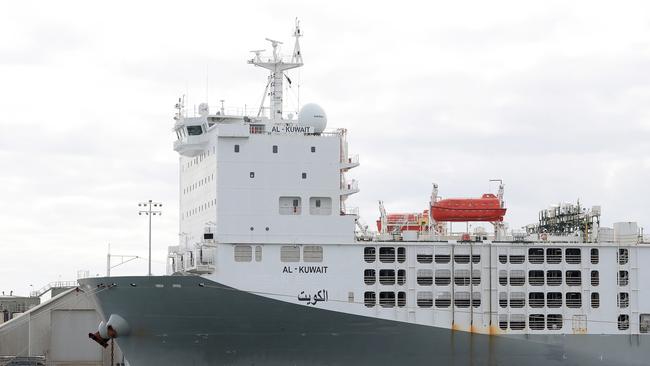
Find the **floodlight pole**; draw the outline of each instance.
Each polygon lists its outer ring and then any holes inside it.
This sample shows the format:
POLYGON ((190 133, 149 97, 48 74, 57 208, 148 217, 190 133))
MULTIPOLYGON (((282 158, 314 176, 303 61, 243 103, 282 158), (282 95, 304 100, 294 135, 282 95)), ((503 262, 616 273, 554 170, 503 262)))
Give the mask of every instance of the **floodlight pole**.
POLYGON ((139 215, 142 215, 143 213, 149 217, 149 245, 148 250, 149 248, 148 263, 148 275, 152 277, 151 264, 151 241, 152 243, 151 236, 151 217, 155 215, 161 215, 161 211, 153 211, 151 207, 162 207, 162 204, 158 202, 153 202, 151 199, 146 202, 142 202, 137 205, 140 207, 144 206, 149 210, 139 211, 139 215))

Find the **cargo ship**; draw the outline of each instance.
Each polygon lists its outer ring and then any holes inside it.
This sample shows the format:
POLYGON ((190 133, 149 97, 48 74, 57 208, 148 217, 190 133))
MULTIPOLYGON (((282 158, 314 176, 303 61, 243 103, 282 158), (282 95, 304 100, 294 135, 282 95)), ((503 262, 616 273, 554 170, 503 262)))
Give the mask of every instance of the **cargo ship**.
POLYGON ((269 72, 260 109, 239 113, 201 103, 193 115, 179 98, 174 117, 175 150, 179 155, 179 242, 169 247, 166 276, 102 277, 79 280, 80 288, 97 303, 104 320, 94 329, 88 335, 102 347, 115 340, 130 365, 508 365, 647 365, 650 358, 650 290, 643 279, 650 278, 650 245, 635 222, 619 222, 610 227, 600 226, 601 207, 565 202, 541 210, 535 222, 521 230, 509 230, 505 222, 504 184, 499 182, 495 192, 467 198, 441 198, 436 183, 422 206, 409 213, 390 213, 380 201, 376 231, 364 224, 356 209, 349 207, 349 198, 359 192, 359 183, 348 175, 361 164, 357 155, 350 154, 346 129, 328 130, 326 110, 315 104, 304 104, 296 115, 283 111, 285 90, 290 82, 285 71, 304 66, 299 41, 303 34, 296 21, 293 51, 287 58, 280 53, 281 42, 268 38, 272 51, 254 50, 249 63, 269 72), (482 223, 456 232, 452 223, 482 223))

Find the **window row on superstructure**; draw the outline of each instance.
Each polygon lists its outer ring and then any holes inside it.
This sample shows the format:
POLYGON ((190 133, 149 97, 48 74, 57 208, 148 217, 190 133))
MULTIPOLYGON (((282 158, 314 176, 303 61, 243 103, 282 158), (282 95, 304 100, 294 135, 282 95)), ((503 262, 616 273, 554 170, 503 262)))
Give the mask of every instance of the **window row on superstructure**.
POLYGON ((400 269, 397 270, 393 269, 379 269, 379 271, 372 269, 365 269, 363 275, 365 285, 373 285, 377 283, 377 273, 378 275, 378 283, 382 285, 405 285, 406 281, 406 269, 400 269))
POLYGON ((185 212, 182 213, 181 218, 182 219, 188 218, 201 213, 215 206, 216 204, 216 199, 212 199, 185 211, 185 212))
POLYGON ((214 180, 214 173, 212 173, 190 184, 183 188, 183 194, 188 194, 193 191, 205 185, 206 185, 214 180))
POLYGON ((216 154, 216 147, 212 147, 212 150, 210 149, 205 150, 204 152, 190 159, 185 163, 180 165, 183 172, 190 168, 198 166, 205 160, 210 156, 216 154))
MULTIPOLYGON (((278 145, 272 145, 271 148, 271 153, 274 154, 278 154, 280 149, 278 145)), ((242 149, 240 145, 238 144, 234 144, 233 147, 233 152, 236 153, 240 153, 242 149)), ((316 146, 310 146, 309 152, 314 153, 316 153, 316 146)))
MULTIPOLYGON (((582 264, 582 248, 565 248, 564 251, 560 248, 554 248, 528 248, 528 263, 533 264, 559 264, 563 262, 567 264, 582 264)), ((526 260, 526 255, 522 254, 513 254, 509 255, 503 254, 499 254, 498 259, 501 264, 523 264, 526 260)), ((623 265, 628 263, 629 257, 629 252, 627 248, 620 248, 618 251, 617 260, 618 264, 623 265)), ((600 261, 599 248, 591 248, 589 252, 589 262, 592 264, 598 264, 600 261)))
MULTIPOLYGON (((301 248, 302 250, 302 262, 323 262, 323 247, 315 245, 286 245, 280 247, 280 262, 301 262, 301 248)), ((253 259, 253 245, 238 245, 240 244, 234 246, 234 262, 251 262, 253 259)), ((255 248, 255 261, 260 262, 262 259, 262 246, 258 245, 255 248)))
MULTIPOLYGON (((541 248, 528 248, 528 263, 533 264, 560 264, 564 261, 567 264, 582 264, 582 257, 581 248, 541 248)), ((451 254, 434 254, 430 252, 424 252, 426 248, 416 252, 416 259, 418 263, 423 264, 436 263, 440 264, 449 263, 451 259, 451 254)), ((498 260, 500 264, 522 264, 526 263, 526 254, 498 254, 498 260)), ((455 263, 461 264, 470 262, 470 257, 472 263, 480 263, 481 259, 480 254, 455 254, 453 257, 455 263)), ((628 263, 629 256, 627 248, 620 248, 617 257, 618 264, 623 265, 628 263)), ((600 263, 599 248, 590 248, 590 264, 596 264, 600 263)), ((374 261, 371 251, 374 249, 368 248, 364 259, 369 263, 374 261)))
MULTIPOLYGON (((280 196, 278 206, 280 215, 302 215, 303 209, 302 198, 298 196, 280 196)), ((309 215, 332 215, 332 197, 321 197, 317 196, 309 198, 309 215)))
POLYGON ((378 258, 380 263, 393 263, 396 261, 399 263, 404 263, 406 259, 406 247, 400 247, 397 248, 393 247, 379 247, 377 256, 377 248, 373 247, 364 247, 364 259, 366 263, 374 263, 378 258))

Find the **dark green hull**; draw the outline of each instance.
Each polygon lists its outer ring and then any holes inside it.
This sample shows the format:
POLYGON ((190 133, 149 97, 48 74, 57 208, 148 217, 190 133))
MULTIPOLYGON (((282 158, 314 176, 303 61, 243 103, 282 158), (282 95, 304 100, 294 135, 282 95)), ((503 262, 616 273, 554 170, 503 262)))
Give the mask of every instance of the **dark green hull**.
POLYGON ((80 280, 83 289, 93 296, 106 319, 112 314, 118 314, 129 322, 131 334, 116 339, 131 366, 150 365, 511 365, 542 366, 565 365, 648 365, 650 361, 650 342, 646 336, 612 335, 546 335, 490 336, 335 312, 271 299, 230 288, 200 277, 188 276, 161 276, 157 277, 127 277, 91 278, 80 280))

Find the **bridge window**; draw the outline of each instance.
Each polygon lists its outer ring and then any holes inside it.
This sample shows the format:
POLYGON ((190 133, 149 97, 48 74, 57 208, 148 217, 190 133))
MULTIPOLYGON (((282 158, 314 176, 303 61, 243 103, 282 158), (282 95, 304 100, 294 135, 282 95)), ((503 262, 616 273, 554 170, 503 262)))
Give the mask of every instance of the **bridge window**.
POLYGON ((234 146, 234 151, 235 153, 239 153, 240 151, 240 145, 236 144, 234 146))
POLYGON ((314 153, 316 152, 316 147, 315 146, 311 146, 311 152, 314 153))
POLYGON ((277 145, 273 145, 272 148, 272 152, 276 154, 278 153, 278 147, 277 145))
POLYGON ((192 126, 187 126, 187 131, 189 136, 192 136, 201 135, 203 131, 202 132, 202 127, 199 125, 196 125, 192 126))

